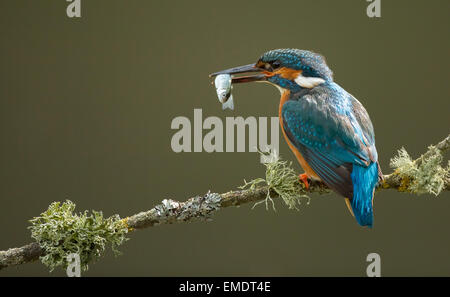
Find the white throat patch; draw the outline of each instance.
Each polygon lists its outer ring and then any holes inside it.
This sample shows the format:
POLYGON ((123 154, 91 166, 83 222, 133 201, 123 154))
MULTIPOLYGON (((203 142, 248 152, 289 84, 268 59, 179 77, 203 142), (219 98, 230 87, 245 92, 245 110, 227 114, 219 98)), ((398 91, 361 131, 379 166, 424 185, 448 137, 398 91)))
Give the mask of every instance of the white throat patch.
POLYGON ((300 73, 294 81, 300 86, 304 88, 313 88, 325 82, 325 80, 321 78, 315 77, 305 77, 300 73))

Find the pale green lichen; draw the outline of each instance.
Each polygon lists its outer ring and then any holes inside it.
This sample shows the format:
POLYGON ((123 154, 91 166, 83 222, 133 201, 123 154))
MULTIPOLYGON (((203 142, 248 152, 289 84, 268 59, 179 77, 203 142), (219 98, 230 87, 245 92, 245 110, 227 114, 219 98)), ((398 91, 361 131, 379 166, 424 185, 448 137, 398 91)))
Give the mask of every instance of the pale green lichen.
POLYGON ((248 182, 244 181, 245 185, 240 188, 250 188, 250 190, 254 189, 258 184, 265 183, 269 189, 265 200, 256 203, 254 207, 261 203, 265 203, 267 210, 269 201, 270 201, 274 210, 275 210, 275 205, 273 200, 270 196, 271 189, 282 198, 284 202, 289 208, 298 210, 301 203, 302 199, 306 199, 308 205, 311 199, 305 194, 304 185, 299 182, 298 175, 291 166, 292 162, 288 163, 287 161, 281 160, 279 156, 274 152, 265 153, 259 152, 265 156, 266 163, 264 163, 266 170, 265 178, 258 178, 248 182))
POLYGON ((402 181, 401 183, 404 191, 418 194, 429 193, 437 196, 445 187, 445 182, 450 176, 450 162, 444 169, 441 165, 443 161, 442 153, 435 146, 430 146, 426 154, 422 155, 418 160, 413 161, 407 151, 403 148, 398 151, 398 155, 391 159, 390 166, 395 169, 395 173, 399 175, 402 181))
POLYGON ((32 219, 30 229, 32 234, 32 238, 36 240, 44 251, 44 255, 39 258, 52 272, 58 265, 66 268, 68 264, 66 259, 69 254, 76 253, 80 256, 81 268, 84 272, 88 269, 88 264, 99 258, 103 253, 108 245, 110 244, 115 255, 121 254, 116 248, 127 240, 126 236, 128 228, 124 220, 121 220, 119 216, 115 215, 108 218, 104 218, 102 212, 92 211, 92 215, 86 212, 78 214, 74 213, 75 204, 68 200, 65 203, 55 202, 50 205, 47 211, 43 212, 40 216, 32 219))

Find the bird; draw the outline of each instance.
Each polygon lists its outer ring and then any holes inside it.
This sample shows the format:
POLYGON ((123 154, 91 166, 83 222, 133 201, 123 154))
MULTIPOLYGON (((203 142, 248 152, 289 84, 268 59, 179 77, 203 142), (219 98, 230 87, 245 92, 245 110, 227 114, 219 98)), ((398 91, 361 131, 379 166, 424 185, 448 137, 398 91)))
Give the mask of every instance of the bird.
POLYGON ((299 179, 309 188, 309 181, 321 181, 332 190, 343 197, 351 214, 360 226, 373 227, 373 199, 376 186, 383 178, 375 142, 374 128, 367 111, 359 101, 334 81, 333 74, 322 55, 312 51, 296 49, 276 49, 265 52, 255 63, 228 69, 210 74, 210 78, 222 74, 232 75, 232 83, 265 82, 277 87, 281 94, 278 111, 281 130, 285 140, 305 173, 299 175, 299 179))

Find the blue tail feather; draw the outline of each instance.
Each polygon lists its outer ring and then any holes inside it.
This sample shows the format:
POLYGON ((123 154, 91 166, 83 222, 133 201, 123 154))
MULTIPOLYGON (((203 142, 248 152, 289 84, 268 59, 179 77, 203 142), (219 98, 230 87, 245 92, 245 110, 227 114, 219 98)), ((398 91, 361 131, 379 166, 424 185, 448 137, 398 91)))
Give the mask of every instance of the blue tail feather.
POLYGON ((353 197, 351 203, 352 209, 355 217, 357 221, 361 226, 365 226, 372 227, 373 223, 373 208, 372 201, 374 190, 378 182, 378 167, 377 163, 373 163, 367 167, 364 167, 354 164, 353 169, 351 175, 353 186, 353 197))

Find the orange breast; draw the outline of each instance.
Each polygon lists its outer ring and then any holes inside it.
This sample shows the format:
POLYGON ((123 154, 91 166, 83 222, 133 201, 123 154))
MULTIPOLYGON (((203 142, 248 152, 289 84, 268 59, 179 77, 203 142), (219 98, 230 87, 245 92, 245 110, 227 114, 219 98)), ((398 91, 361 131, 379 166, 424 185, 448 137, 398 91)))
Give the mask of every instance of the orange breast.
POLYGON ((285 130, 284 129, 282 115, 282 107, 284 104, 288 99, 290 94, 290 90, 286 90, 282 95, 280 100, 279 109, 279 116, 280 126, 282 130, 283 135, 286 141, 292 152, 293 152, 301 166, 305 172, 308 176, 320 180, 319 176, 315 173, 297 149, 290 141, 286 134, 285 130))

